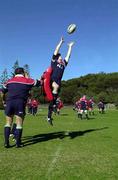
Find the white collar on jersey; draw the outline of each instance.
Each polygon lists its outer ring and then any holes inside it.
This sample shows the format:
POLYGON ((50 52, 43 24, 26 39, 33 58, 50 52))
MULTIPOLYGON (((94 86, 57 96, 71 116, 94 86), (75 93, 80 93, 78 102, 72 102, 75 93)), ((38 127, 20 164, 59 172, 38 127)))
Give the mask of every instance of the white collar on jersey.
POLYGON ((23 77, 25 76, 21 74, 17 74, 17 75, 14 76, 16 77, 23 77))

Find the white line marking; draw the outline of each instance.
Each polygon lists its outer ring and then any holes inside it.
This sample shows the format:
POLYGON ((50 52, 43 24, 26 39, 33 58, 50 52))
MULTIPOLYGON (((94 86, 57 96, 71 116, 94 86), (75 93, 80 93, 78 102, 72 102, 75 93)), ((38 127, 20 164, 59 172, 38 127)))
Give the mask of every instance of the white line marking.
POLYGON ((51 164, 50 162, 49 167, 46 174, 46 178, 50 179, 49 178, 49 174, 51 173, 51 170, 52 172, 55 166, 56 161, 58 160, 61 148, 60 145, 54 155, 54 159, 53 157, 51 164))

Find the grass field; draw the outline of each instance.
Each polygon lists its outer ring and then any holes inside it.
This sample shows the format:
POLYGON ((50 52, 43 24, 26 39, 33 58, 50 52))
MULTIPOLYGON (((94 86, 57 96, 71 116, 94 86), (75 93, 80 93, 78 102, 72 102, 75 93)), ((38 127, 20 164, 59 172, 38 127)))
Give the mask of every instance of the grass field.
MULTIPOLYGON (((25 146, 18 149, 14 147, 7 149, 4 148, 3 143, 3 129, 5 121, 4 118, 4 114, 1 110, 0 115, 0 180, 55 180, 117 180, 118 178, 118 110, 109 110, 104 114, 100 114, 96 111, 94 116, 91 117, 90 120, 82 120, 78 119, 76 113, 69 107, 62 109, 61 115, 57 116, 54 115, 53 127, 47 123, 46 118, 47 109, 43 108, 39 111, 38 115, 34 117, 30 115, 27 115, 24 123, 23 140, 25 146)), ((14 143, 11 139, 11 144, 15 144, 14 143)))

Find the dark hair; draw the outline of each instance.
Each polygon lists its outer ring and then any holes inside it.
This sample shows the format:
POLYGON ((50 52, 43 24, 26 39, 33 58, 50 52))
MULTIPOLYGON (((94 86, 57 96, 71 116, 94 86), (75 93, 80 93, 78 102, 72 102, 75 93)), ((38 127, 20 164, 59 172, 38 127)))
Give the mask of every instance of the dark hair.
POLYGON ((56 56, 57 56, 58 59, 60 55, 61 57, 61 54, 59 52, 56 56))
POLYGON ((23 74, 23 76, 25 72, 24 69, 25 68, 19 67, 17 69, 16 67, 14 74, 15 72, 15 75, 19 74, 23 74))

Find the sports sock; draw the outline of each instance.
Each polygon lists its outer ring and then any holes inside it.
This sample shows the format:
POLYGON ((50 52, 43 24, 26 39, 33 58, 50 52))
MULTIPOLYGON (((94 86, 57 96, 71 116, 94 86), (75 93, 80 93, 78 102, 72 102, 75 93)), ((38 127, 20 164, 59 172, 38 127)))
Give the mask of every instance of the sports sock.
POLYGON ((18 128, 20 127, 16 127, 16 131, 15 135, 16 139, 16 145, 18 148, 21 144, 21 139, 23 130, 22 127, 18 128))
POLYGON ((80 114, 80 118, 82 121, 82 114, 80 114))
POLYGON ((86 114, 86 118, 89 119, 88 114, 86 114))
POLYGON ((58 94, 52 93, 53 95, 53 105, 56 105, 56 101, 58 96, 58 94))
POLYGON ((4 129, 4 133, 5 145, 8 145, 9 147, 9 140, 10 130, 11 130, 10 126, 5 125, 4 129))
POLYGON ((48 108, 48 118, 52 119, 51 118, 53 109, 53 101, 51 101, 48 108))

